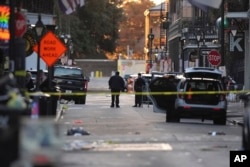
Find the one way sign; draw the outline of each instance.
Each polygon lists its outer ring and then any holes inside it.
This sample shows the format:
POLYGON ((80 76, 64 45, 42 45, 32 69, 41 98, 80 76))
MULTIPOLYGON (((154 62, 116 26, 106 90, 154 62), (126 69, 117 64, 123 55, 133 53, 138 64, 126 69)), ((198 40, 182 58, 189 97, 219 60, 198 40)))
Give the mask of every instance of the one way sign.
POLYGON ((230 42, 229 40, 230 48, 230 52, 238 52, 243 53, 244 51, 244 33, 237 33, 237 35, 233 36, 230 32, 230 40, 229 38, 230 42))

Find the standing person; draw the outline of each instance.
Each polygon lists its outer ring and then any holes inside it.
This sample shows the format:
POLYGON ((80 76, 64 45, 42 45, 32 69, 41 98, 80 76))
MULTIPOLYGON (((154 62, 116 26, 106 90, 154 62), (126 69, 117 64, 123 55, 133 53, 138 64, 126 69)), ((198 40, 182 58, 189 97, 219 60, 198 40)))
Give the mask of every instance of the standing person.
POLYGON ((114 74, 116 75, 111 76, 108 82, 109 86, 109 87, 111 90, 111 106, 109 107, 113 108, 114 106, 115 103, 117 108, 121 107, 119 105, 119 96, 121 91, 124 90, 125 86, 125 84, 124 80, 120 75, 118 71, 114 74))
POLYGON ((27 90, 30 91, 32 91, 35 87, 35 86, 32 79, 32 74, 31 73, 27 71, 26 74, 26 81, 25 85, 27 90))
POLYGON ((39 83, 39 87, 47 78, 47 77, 44 72, 43 70, 39 70, 37 76, 38 74, 39 83))
POLYGON ((143 88, 145 85, 145 80, 141 77, 141 73, 138 73, 138 75, 137 79, 136 79, 134 84, 135 98, 135 105, 132 107, 141 107, 142 103, 142 96, 143 98, 142 93, 143 88))
POLYGON ((175 106, 176 94, 173 92, 177 92, 176 81, 175 76, 169 76, 168 79, 168 81, 166 85, 165 85, 167 89, 164 91, 171 92, 173 93, 169 95, 167 95, 166 104, 167 108, 166 106, 167 113, 166 111, 166 122, 171 119, 171 115, 174 115, 175 106))

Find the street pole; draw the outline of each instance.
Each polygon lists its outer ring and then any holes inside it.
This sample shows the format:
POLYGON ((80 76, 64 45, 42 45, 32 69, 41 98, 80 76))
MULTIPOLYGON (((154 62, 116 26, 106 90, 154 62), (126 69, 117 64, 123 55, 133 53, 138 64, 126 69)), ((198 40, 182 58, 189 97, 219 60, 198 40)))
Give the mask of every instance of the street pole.
POLYGON ((221 7, 221 66, 225 66, 224 53, 224 19, 225 21, 224 16, 224 1, 226 0, 222 0, 221 7))
MULTIPOLYGON (((9 4, 10 6, 10 12, 9 27, 10 36, 9 45, 9 58, 12 65, 15 61, 14 59, 15 57, 13 52, 14 50, 15 32, 15 7, 16 3, 15 0, 11 0, 9 3, 11 4, 9 4)), ((14 67, 13 66, 9 68, 11 69, 12 71, 14 67)))
POLYGON ((38 91, 39 90, 40 82, 40 76, 41 78, 40 74, 41 76, 40 71, 40 38, 37 43, 38 43, 38 47, 37 60, 37 71, 36 86, 36 90, 38 91))
POLYGON ((198 39, 198 52, 197 52, 199 60, 199 66, 201 66, 201 62, 200 51, 200 44, 199 43, 200 41, 198 39))
MULTIPOLYGON (((201 66, 201 62, 200 51, 200 43, 201 35, 199 34, 196 35, 197 43, 197 51, 199 63, 198 66, 201 66)), ((198 33, 200 33, 199 31, 198 33)))
POLYGON ((150 58, 149 65, 150 67, 149 72, 151 70, 152 71, 153 62, 152 61, 152 52, 153 44, 154 34, 152 32, 152 27, 150 30, 150 35, 149 33, 148 37, 150 44, 149 48, 150 46, 149 53, 149 60, 150 58))
POLYGON ((38 46, 37 61, 37 73, 36 84, 36 88, 37 92, 39 90, 40 82, 40 77, 42 76, 38 76, 41 74, 39 74, 40 68, 40 43, 41 45, 40 41, 43 34, 45 30, 45 28, 43 23, 41 19, 41 15, 39 13, 38 18, 38 20, 35 26, 36 39, 37 41, 38 46))
POLYGON ((245 57, 244 70, 244 89, 248 91, 249 91, 250 87, 250 75, 249 71, 250 69, 249 65, 250 59, 250 54, 249 56, 250 52, 250 2, 249 4, 249 8, 247 13, 248 17, 249 26, 248 29, 249 27, 248 31, 248 35, 245 36, 249 38, 247 39, 248 43, 248 49, 246 49, 245 57))

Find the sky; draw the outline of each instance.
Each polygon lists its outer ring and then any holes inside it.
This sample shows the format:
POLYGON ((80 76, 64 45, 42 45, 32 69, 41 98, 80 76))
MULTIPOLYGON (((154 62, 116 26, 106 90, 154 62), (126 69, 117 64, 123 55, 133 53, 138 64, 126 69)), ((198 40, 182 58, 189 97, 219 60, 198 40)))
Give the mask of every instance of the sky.
POLYGON ((166 0, 152 0, 156 5, 160 4, 166 0))

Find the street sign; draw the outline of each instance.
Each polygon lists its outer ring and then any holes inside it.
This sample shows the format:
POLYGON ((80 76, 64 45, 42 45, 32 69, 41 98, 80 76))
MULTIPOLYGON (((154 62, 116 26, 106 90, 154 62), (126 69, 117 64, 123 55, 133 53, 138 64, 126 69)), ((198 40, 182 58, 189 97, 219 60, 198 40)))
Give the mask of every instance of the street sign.
POLYGON ((27 29, 27 25, 25 16, 21 13, 19 12, 18 11, 15 15, 15 36, 18 37, 22 37, 25 33, 27 29))
POLYGON ((38 50, 38 44, 35 45, 33 49, 34 51, 38 53, 39 57, 40 56, 49 67, 53 65, 62 55, 66 50, 67 49, 63 43, 62 44, 61 40, 56 37, 53 32, 49 31, 48 32, 48 33, 43 36, 40 42, 40 55, 39 56, 38 50))
POLYGON ((211 50, 208 55, 207 58, 208 58, 208 62, 213 66, 217 66, 220 65, 221 61, 221 57, 220 53, 216 50, 211 50))

